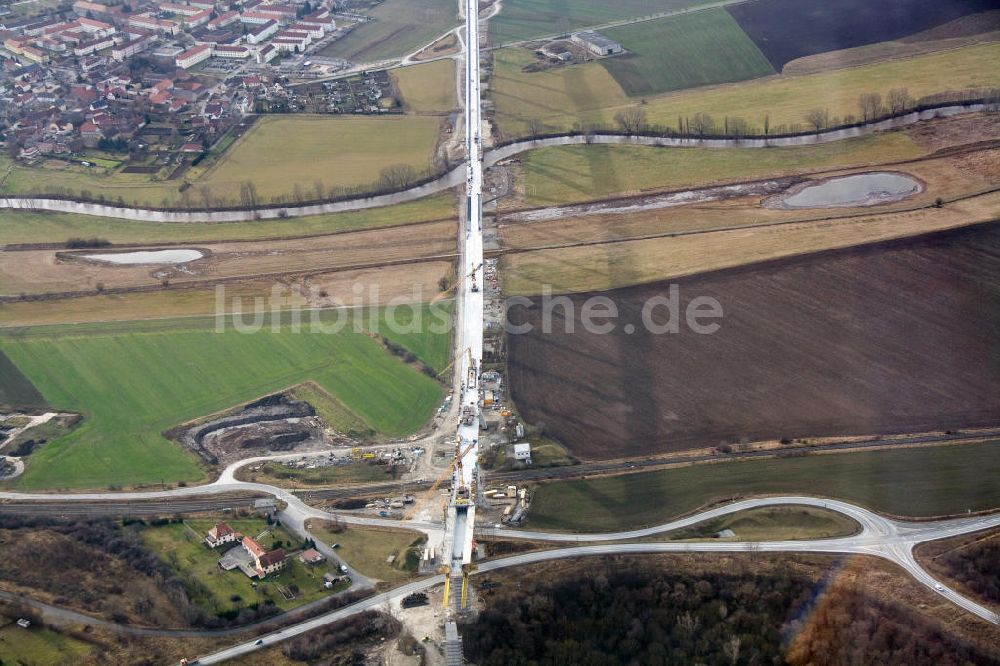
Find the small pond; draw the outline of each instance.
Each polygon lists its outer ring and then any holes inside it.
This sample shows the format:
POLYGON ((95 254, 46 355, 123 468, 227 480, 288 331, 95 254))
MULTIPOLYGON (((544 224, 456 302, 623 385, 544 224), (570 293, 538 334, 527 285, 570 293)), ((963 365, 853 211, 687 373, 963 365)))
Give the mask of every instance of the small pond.
POLYGON ((111 253, 89 254, 83 255, 84 258, 97 261, 122 265, 155 264, 181 264, 199 259, 204 256, 201 251, 190 249, 166 249, 162 250, 141 251, 118 253, 111 253))
POLYGON ((790 193, 779 197, 776 201, 778 206, 786 208, 815 208, 861 206, 868 206, 898 201, 918 193, 923 189, 921 183, 912 177, 899 173, 883 172, 873 172, 832 178, 819 183, 793 189, 790 193))

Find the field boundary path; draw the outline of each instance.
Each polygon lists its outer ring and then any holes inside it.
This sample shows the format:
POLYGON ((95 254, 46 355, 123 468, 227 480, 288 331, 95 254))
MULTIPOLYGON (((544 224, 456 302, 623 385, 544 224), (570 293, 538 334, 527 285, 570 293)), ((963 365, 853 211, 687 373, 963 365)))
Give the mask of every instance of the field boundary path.
MULTIPOLYGON (((362 210, 406 203, 462 185, 467 179, 467 166, 463 163, 436 179, 412 188, 393 193, 366 196, 339 201, 301 205, 267 206, 253 209, 187 210, 166 210, 112 205, 68 199, 9 195, 0 197, 0 209, 12 209, 71 213, 145 222, 190 223, 233 222, 281 219, 362 210)), ((983 111, 986 107, 983 103, 975 102, 912 112, 889 119, 857 126, 805 135, 767 138, 751 137, 739 139, 606 134, 564 135, 519 141, 485 151, 482 156, 483 166, 489 167, 524 152, 540 148, 579 145, 632 145, 669 148, 674 147, 754 149, 818 145, 871 135, 877 132, 901 128, 927 120, 983 111)))

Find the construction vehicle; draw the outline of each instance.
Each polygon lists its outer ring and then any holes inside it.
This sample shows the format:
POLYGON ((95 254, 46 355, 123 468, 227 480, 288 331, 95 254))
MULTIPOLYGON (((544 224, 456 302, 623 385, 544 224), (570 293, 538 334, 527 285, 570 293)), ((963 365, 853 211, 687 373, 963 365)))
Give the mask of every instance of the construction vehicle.
POLYGON ((479 292, 480 290, 476 278, 477 271, 482 267, 482 263, 481 263, 474 267, 473 267, 469 274, 469 278, 471 279, 471 292, 479 292))

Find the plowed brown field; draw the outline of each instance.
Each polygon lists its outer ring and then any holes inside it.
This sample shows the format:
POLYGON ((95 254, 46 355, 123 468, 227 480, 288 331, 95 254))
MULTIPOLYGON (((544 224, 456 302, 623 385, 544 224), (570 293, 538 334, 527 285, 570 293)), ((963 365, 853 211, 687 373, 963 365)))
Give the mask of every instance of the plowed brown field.
POLYGON ((579 320, 580 306, 591 294, 575 294, 576 333, 566 333, 561 309, 555 309, 553 332, 542 334, 540 300, 511 309, 511 323, 534 323, 537 332, 510 336, 510 379, 515 402, 528 423, 542 426, 580 458, 601 459, 680 450, 746 440, 937 430, 1000 423, 1000 223, 769 262, 679 279, 681 316, 689 300, 698 296, 713 296, 725 309, 719 332, 701 336, 682 326, 679 334, 653 335, 642 326, 641 310, 650 297, 668 295, 667 282, 604 292, 615 301, 620 313, 612 334, 584 333, 579 320), (637 328, 631 336, 623 330, 629 322, 637 328))

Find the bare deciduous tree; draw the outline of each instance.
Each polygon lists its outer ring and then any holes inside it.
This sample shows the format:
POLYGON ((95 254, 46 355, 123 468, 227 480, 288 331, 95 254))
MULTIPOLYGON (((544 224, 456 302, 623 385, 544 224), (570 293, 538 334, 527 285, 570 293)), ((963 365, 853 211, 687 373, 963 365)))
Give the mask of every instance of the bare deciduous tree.
POLYGON ((750 134, 750 127, 748 122, 745 118, 738 116, 728 119, 728 134, 737 138, 742 138, 750 134))
POLYGON ((985 111, 988 113, 995 113, 1000 112, 1000 88, 993 88, 985 96, 985 111))
POLYGON ((394 165, 381 169, 379 181, 380 186, 386 189, 398 189, 403 188, 411 184, 418 178, 415 169, 409 165, 394 165))
POLYGON ((891 113, 896 114, 902 113, 909 109, 913 104, 913 100, 906 88, 895 88, 888 91, 887 102, 891 113))
POLYGON ((882 115, 883 111, 882 98, 879 93, 868 92, 870 93, 862 93, 859 97, 859 108, 862 120, 866 122, 870 121, 882 115))
POLYGON ((690 124, 690 128, 693 133, 699 136, 703 136, 713 130, 715 126, 714 118, 710 115, 702 112, 699 112, 692 117, 690 124))
POLYGON ((631 135, 637 134, 645 128, 647 124, 647 115, 645 111, 639 108, 629 108, 618 112, 615 116, 615 124, 624 132, 631 135))
POLYGON ((807 122, 813 129, 817 133, 829 126, 829 113, 828 109, 814 108, 807 112, 806 117, 807 122))
POLYGON ((257 204, 257 189, 255 184, 251 181, 244 181, 240 187, 240 198, 242 205, 249 207, 255 207, 257 204))

